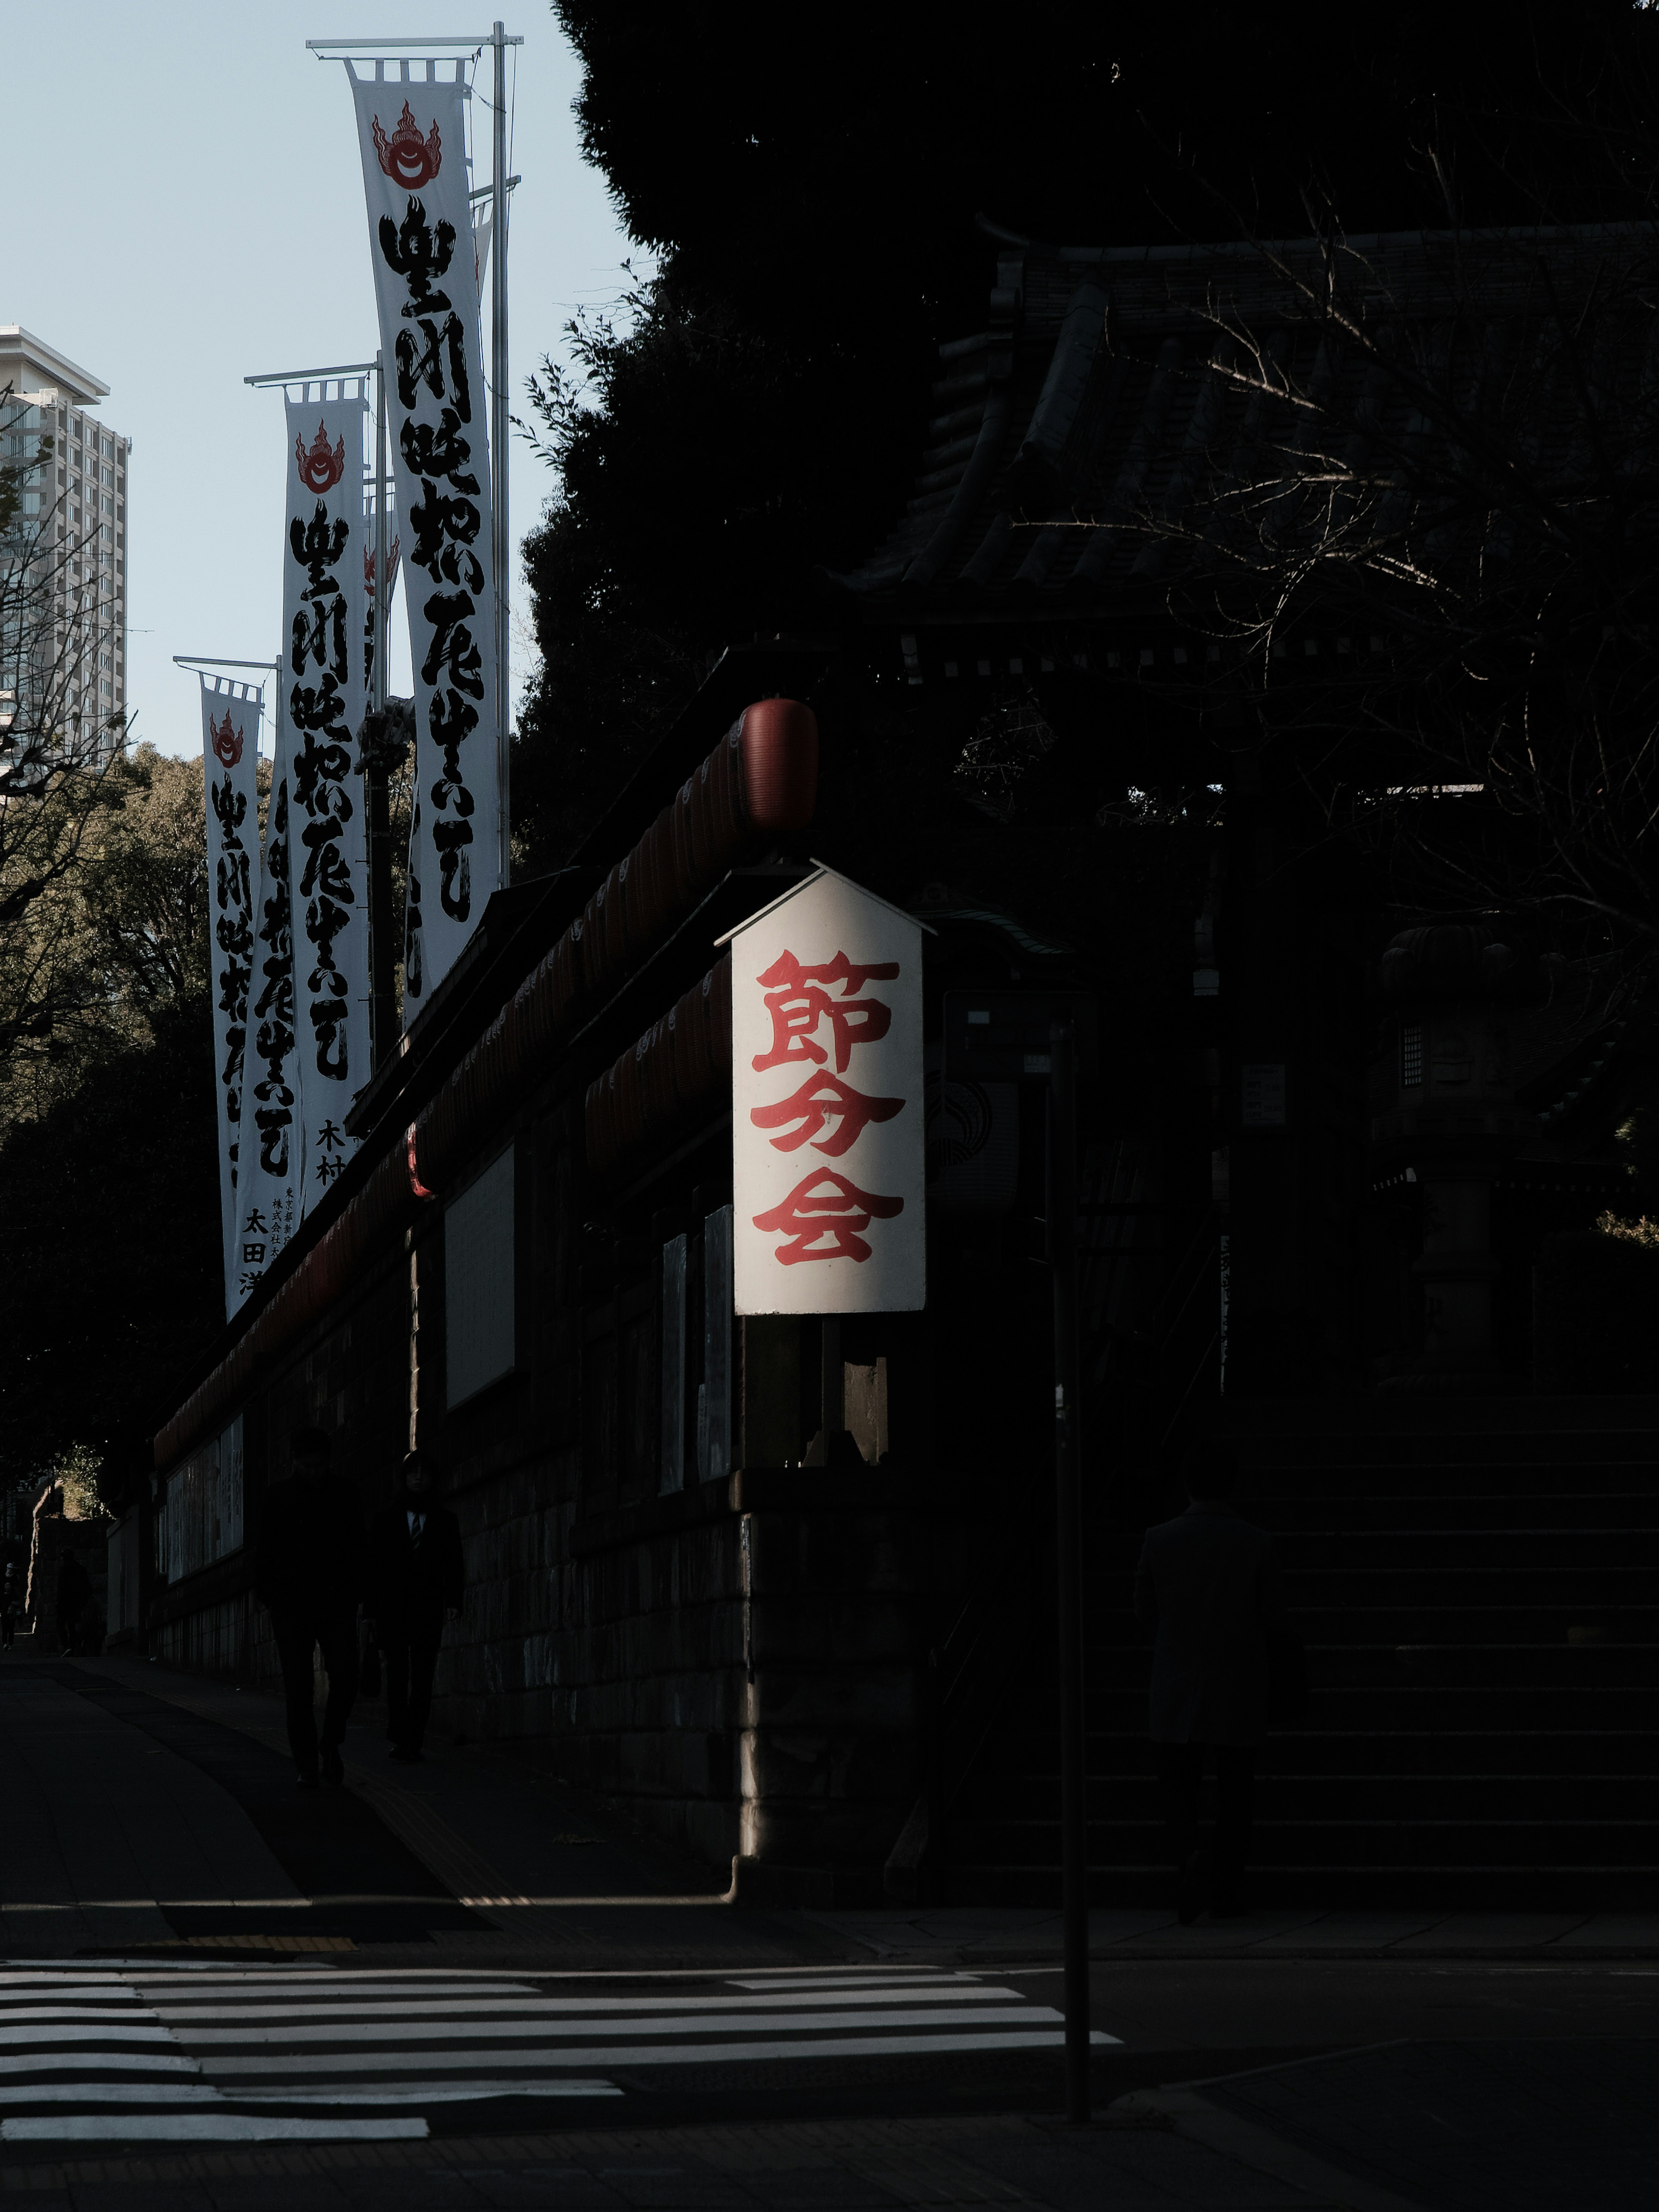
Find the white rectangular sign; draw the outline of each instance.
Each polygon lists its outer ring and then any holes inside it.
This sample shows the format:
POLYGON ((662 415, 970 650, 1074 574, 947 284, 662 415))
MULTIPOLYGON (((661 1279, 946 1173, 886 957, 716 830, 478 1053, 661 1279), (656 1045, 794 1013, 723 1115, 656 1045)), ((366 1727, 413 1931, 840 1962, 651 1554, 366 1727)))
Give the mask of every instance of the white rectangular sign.
POLYGON ((823 869, 732 935, 735 1311, 740 1314, 830 1314, 918 1310, 926 1304, 921 930, 917 921, 844 878, 823 869))
POLYGON ((388 428, 402 535, 415 696, 416 743, 405 934, 405 1014, 411 1020, 458 957, 498 883, 500 792, 496 751, 494 587, 487 567, 491 540, 491 486, 477 278, 466 283, 474 244, 465 143, 465 88, 448 62, 356 61, 351 65, 386 384, 388 428))
POLYGON ((355 743, 365 702, 360 645, 365 625, 364 405, 361 395, 325 384, 319 398, 288 401, 283 679, 292 747, 292 917, 306 1168, 302 1212, 320 1197, 356 1147, 344 1129, 345 1116, 369 1075, 369 962, 366 809, 355 743))
POLYGON ((240 1303, 234 1249, 238 1161, 248 995, 253 948, 253 908, 260 862, 256 765, 264 693, 248 684, 202 675, 201 686, 218 1142, 227 1318, 240 1303))

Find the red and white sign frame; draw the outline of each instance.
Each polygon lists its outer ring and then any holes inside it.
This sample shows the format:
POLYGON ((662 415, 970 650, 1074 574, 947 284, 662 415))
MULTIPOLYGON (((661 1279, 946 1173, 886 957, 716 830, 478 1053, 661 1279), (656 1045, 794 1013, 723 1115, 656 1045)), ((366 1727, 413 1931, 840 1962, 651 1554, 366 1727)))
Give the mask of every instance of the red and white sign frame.
POLYGON ((835 1314, 920 1310, 926 1303, 925 1168, 921 968, 922 925, 836 871, 815 863, 816 872, 729 934, 732 981, 732 1046, 734 1310, 738 1314, 835 1314))

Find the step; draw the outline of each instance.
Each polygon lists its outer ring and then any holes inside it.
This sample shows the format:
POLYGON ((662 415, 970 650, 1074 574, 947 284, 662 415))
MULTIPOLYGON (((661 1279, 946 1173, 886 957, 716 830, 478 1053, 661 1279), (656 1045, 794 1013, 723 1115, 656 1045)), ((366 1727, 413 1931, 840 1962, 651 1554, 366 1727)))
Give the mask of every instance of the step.
POLYGON ((1611 1491, 1599 1486, 1515 1494, 1425 1493, 1415 1489, 1381 1494, 1255 1497, 1240 1509, 1245 1518, 1276 1534, 1329 1531, 1378 1532, 1529 1528, 1571 1529, 1590 1528, 1652 1530, 1659 1521, 1659 1492, 1653 1487, 1611 1491))
MULTIPOLYGON (((1651 1774, 1638 1768, 1579 1773, 1488 1771, 1326 1770, 1274 1761, 1257 1765, 1258 1808, 1270 1807, 1282 1819, 1385 1820, 1426 1812, 1437 1818, 1472 1820, 1566 1817, 1587 1819, 1646 1817, 1651 1808, 1651 1774)), ((948 1802, 951 1819, 1058 1819, 1061 1802, 1059 1776, 1030 1769, 995 1778, 970 1777, 948 1802)), ((1088 1771, 1085 1792, 1091 1818, 1108 1821, 1149 1816, 1161 1807, 1161 1784, 1150 1755, 1144 1767, 1088 1771)), ((1212 1772, 1203 1784, 1207 1796, 1215 1787, 1212 1772)))
MULTIPOLYGON (((1437 1865, 1406 1869, 1387 1864, 1355 1863, 1340 1869, 1289 1861, 1276 1868, 1249 1870, 1246 1896, 1253 1912, 1310 1911, 1336 1908, 1419 1911, 1436 1918, 1453 1911, 1581 1914, 1649 1911, 1659 1883, 1659 1866, 1603 1867, 1565 1865, 1545 1870, 1534 1867, 1437 1865)), ((1044 1866, 946 1865, 941 1875, 944 1903, 1007 1908, 1055 1908, 1062 1899, 1060 1867, 1053 1861, 1044 1866)), ((1091 1871, 1087 1901, 1095 1908, 1174 1910, 1176 1880, 1168 1865, 1152 1863, 1091 1871)), ((1157 1948, 1161 1942, 1181 1939, 1181 1930, 1166 1938, 1154 1929, 1135 1948, 1157 1948)), ((1286 1930, 1283 1941, 1293 1948, 1294 1931, 1286 1930)), ((1248 1941, 1248 1926, 1232 1931, 1248 1941)))
MULTIPOLYGON (((1651 1820, 1464 1822, 1425 1819, 1346 1823, 1339 1821, 1278 1822, 1257 1814, 1252 1834, 1249 1862, 1255 1869, 1301 1863, 1335 1870, 1363 1864, 1404 1869, 1431 1865, 1473 1869, 1498 1864, 1547 1869, 1568 1864, 1607 1869, 1646 1866, 1653 1856, 1654 1840, 1651 1820)), ((1058 1856, 1056 1821, 952 1820, 947 1826, 947 1856, 951 1865, 1051 1865, 1058 1856)), ((1095 1870, 1152 1862, 1168 1849, 1161 1817, 1090 1825, 1087 1860, 1095 1870)))
MULTIPOLYGON (((1315 1680, 1306 1725, 1323 1733, 1389 1729, 1518 1729, 1530 1724, 1553 1729, 1627 1728, 1652 1723, 1654 1693, 1646 1686, 1522 1686, 1427 1684, 1404 1675, 1389 1686, 1329 1686, 1315 1680)), ((1144 1734, 1148 1705, 1144 1691, 1127 1687, 1090 1690, 1085 1698, 1087 1727, 1091 1732, 1144 1734)))
MULTIPOLYGON (((1455 1565, 1428 1556, 1399 1565, 1348 1559, 1294 1565, 1285 1575, 1285 1601, 1293 1611, 1325 1605, 1345 1612, 1364 1606, 1471 1607, 1496 1604, 1577 1606, 1596 1604, 1644 1612, 1654 1607, 1657 1586, 1651 1570, 1638 1568, 1615 1551, 1600 1565, 1551 1567, 1543 1559, 1531 1564, 1488 1562, 1455 1565)), ((1113 1615, 1133 1620, 1134 1572, 1127 1566, 1107 1571, 1097 1568, 1085 1576, 1085 1620, 1113 1615)))
MULTIPOLYGON (((1334 1644, 1306 1644, 1309 1676, 1314 1692, 1352 1687, 1383 1687, 1398 1681, 1409 1686, 1476 1687, 1488 1690, 1659 1687, 1659 1644, 1505 1644, 1452 1639, 1444 1641, 1334 1644)), ((1085 1680, 1090 1691, 1146 1690, 1152 1669, 1151 1649, 1091 1647, 1085 1655, 1085 1680)))
MULTIPOLYGON (((1313 1729, 1273 1732, 1258 1753, 1259 1771, 1265 1775, 1340 1779, 1350 1776, 1382 1775, 1427 1784, 1440 1778, 1529 1777, 1565 1784, 1578 1776, 1630 1777, 1646 1784, 1653 1775, 1656 1749, 1650 1730, 1543 1732, 1523 1728, 1510 1731, 1380 1732, 1324 1733, 1313 1729)), ((959 1784, 1009 1791, 1031 1788, 1039 1778, 1057 1785, 1059 1748, 1057 1735, 1041 1730, 1002 1738, 992 1747, 1000 1756, 977 1762, 974 1775, 959 1784)), ((1085 1741, 1086 1771, 1091 1776, 1121 1779, 1152 1776, 1156 1755, 1143 1728, 1120 1735, 1091 1734, 1085 1741)))
MULTIPOLYGON (((1387 1643, 1461 1642, 1464 1644, 1632 1649, 1659 1644, 1659 1605, 1641 1607, 1575 1605, 1479 1604, 1310 1605, 1297 1601, 1292 1610, 1292 1626, 1307 1646, 1337 1649, 1387 1643)), ((1099 1607, 1085 1621, 1086 1647, 1093 1652, 1151 1647, 1152 1627, 1126 1608, 1099 1607)))
POLYGON ((1274 1544, 1281 1563, 1288 1571, 1339 1571, 1401 1568, 1442 1572, 1459 1569, 1488 1572, 1498 1571, 1653 1571, 1659 1566, 1659 1528, 1613 1528, 1589 1526, 1555 1529, 1512 1526, 1501 1528, 1442 1528, 1433 1530, 1359 1530, 1309 1528, 1275 1534, 1274 1544))

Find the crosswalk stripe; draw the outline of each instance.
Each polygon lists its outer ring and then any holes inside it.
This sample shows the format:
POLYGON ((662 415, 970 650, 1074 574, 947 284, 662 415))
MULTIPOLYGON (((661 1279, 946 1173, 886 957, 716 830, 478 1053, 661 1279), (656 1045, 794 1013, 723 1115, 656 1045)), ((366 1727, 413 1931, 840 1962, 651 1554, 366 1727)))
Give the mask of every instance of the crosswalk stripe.
POLYGON ((104 2041, 130 2043, 141 2042, 170 2045, 171 2039, 166 2027, 159 2023, 133 2024, 97 2021, 77 2024, 15 2027, 0 2027, 0 2047, 82 2045, 104 2041))
POLYGON ((20 2118, 0 2120, 0 2142, 121 2141, 222 2142, 425 2140, 430 2131, 424 2118, 389 2117, 377 2119, 290 2118, 275 2116, 215 2112, 159 2115, 67 2114, 59 2118, 20 2118))
MULTIPOLYGON (((477 2067, 486 2056, 491 2063, 604 2068, 696 2064, 855 2056, 908 2055, 1061 2047, 1065 2039, 1063 2030, 969 2032, 950 2035, 906 2034, 691 2045, 632 2045, 615 2044, 574 2049, 423 2054, 421 2063, 427 2069, 458 2071, 477 2067)), ((225 2058, 212 2061, 208 2070, 218 2081, 245 2074, 252 2075, 363 2073, 399 2069, 398 2054, 349 2051, 290 2057, 225 2058)), ((1091 2040, 1100 2046, 1115 2044, 1119 2039, 1095 2030, 1091 2040)))
MULTIPOLYGON (((875 2028, 954 2027, 963 2016, 930 2007, 921 2007, 888 2014, 871 2010, 821 2011, 793 2017, 736 2021, 724 2014, 698 2014, 683 2017, 629 2019, 611 2031, 615 2034, 696 2036, 716 2033, 875 2028)), ((377 2022, 373 2039, 386 2044, 444 2043, 535 2039, 605 2033, 605 2027, 590 2018, 570 2021, 538 2017, 523 2021, 501 2015, 491 2020, 427 2023, 377 2022)), ((350 2022, 333 2020, 262 2028, 175 2027, 179 2042, 189 2049, 217 2050, 337 2042, 353 2036, 350 2022)), ((1049 2008, 1019 2004, 976 2008, 970 2021, 988 2025, 1054 2023, 1062 2017, 1049 2008)))
POLYGON ((433 2102, 480 2101, 492 2098, 559 2098, 623 2095, 623 2090, 609 2080, 561 2077, 481 2081, 445 2085, 428 2083, 410 2087, 366 2084, 350 2092, 310 2088, 301 2090, 240 2090, 235 2093, 235 2102, 289 2104, 301 2102, 308 2106, 416 2104, 433 2102))
MULTIPOLYGON (((468 1997, 435 2005, 353 2001, 345 1997, 330 2009, 332 2016, 363 2019, 387 2016, 401 2019, 432 2017, 447 2022, 470 2015, 510 2013, 514 2016, 704 2013, 719 2012, 723 2017, 755 2010, 770 2014, 825 2004, 829 1997, 843 1993, 787 1993, 779 1999, 719 1995, 701 1997, 582 1998, 525 1997, 507 2002, 468 1997)), ((160 2000, 143 2017, 158 2018, 175 2027, 195 2022, 289 2019, 316 2009, 296 2003, 235 2006, 189 2006, 160 2000)), ((963 2003, 999 1999, 1022 2002, 1016 1990, 1000 1987, 940 1990, 917 1984, 897 1990, 857 1989, 844 1993, 848 2004, 877 2005, 914 2003, 917 1998, 963 2003)))
POLYGON ((8 2078, 24 2073, 64 2072, 72 2066, 81 2070, 200 2073, 200 2063, 172 2048, 147 2048, 138 2051, 118 2051, 90 2052, 45 2051, 8 2054, 3 2067, 8 2078))
POLYGON ((882 1973, 877 1969, 854 1969, 850 1966, 841 1973, 792 1973, 772 1979, 768 1974, 729 1982, 732 1989, 758 1989, 769 1995, 783 1989, 807 1989, 820 1996, 832 1996, 842 1989, 938 1989, 942 1994, 948 1989, 960 1989, 966 1996, 977 1996, 983 1981, 965 1973, 939 1973, 916 1966, 908 1972, 882 1973))
MULTIPOLYGON (((244 1982, 241 1978, 218 1990, 205 1982, 182 1982, 175 1987, 149 1981, 134 1990, 132 1996, 146 2004, 193 2004, 244 1988, 253 1997, 263 1997, 274 1990, 293 1990, 306 2002, 315 1997, 337 1997, 349 1994, 398 2001, 402 2004, 443 2004, 456 1993, 453 1982, 445 1989, 402 1989, 394 1982, 384 1982, 364 1973, 347 1973, 339 1979, 323 1982, 300 1979, 244 1982)), ((534 1997, 541 1994, 532 1982, 477 1982, 467 1989, 468 1997, 534 1997)))
POLYGON ((128 2105, 160 2104, 169 2106, 222 2106, 228 2102, 224 2092, 210 2083, 169 2081, 131 2081, 115 2082, 82 2081, 72 2083, 40 2083, 24 2089, 0 2089, 0 2106, 33 2106, 49 2104, 93 2103, 128 2105))
POLYGON ((0 2007, 0 2022, 8 2025, 94 2022, 106 2020, 117 2022, 154 2021, 157 2016, 155 2010, 135 2004, 124 2005, 105 2004, 95 2007, 75 2007, 64 2004, 23 2008, 0 2007))

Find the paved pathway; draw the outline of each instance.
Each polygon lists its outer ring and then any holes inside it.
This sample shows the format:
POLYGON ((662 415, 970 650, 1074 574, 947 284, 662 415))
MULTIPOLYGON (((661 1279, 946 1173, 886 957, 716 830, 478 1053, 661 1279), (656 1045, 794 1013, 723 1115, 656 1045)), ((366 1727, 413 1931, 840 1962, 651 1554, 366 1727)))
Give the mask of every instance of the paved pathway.
POLYGON ((1021 2203, 1059 2212, 1346 2207, 1355 2212, 1616 2212, 1647 2200, 1659 2144, 1659 1916, 1263 1913, 1185 1930, 1163 1912, 1092 1916, 1099 2127, 1076 2136, 1039 2117, 1058 2102, 1057 1915, 1012 1910, 763 1914, 730 1903, 723 1869, 695 1867, 509 1749, 439 1743, 424 1766, 388 1769, 371 1724, 351 1733, 346 1791, 296 1792, 275 1701, 131 1660, 35 1662, 0 1662, 0 2206, 227 2208, 514 2204, 823 2208, 1021 2203))
POLYGON ((274 2144, 156 2158, 131 2157, 0 2166, 0 2205, 36 2212, 477 2212, 477 2208, 569 2208, 569 2212, 876 2212, 876 2208, 1043 2208, 1043 2212, 1339 2212, 1343 2198, 1287 2184, 1202 2145, 1158 2134, 1101 2128, 1080 2135, 1022 2118, 994 2116, 971 2120, 853 2120, 555 2132, 417 2142, 274 2144))

